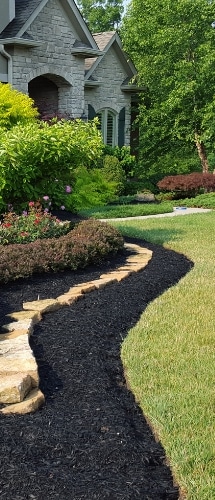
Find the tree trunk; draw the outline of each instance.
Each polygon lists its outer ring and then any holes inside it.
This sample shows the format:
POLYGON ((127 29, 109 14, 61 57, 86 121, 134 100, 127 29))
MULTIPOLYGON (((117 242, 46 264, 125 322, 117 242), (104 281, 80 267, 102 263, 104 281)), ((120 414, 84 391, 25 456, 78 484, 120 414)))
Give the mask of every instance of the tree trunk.
POLYGON ((203 142, 200 142, 199 137, 197 133, 195 133, 195 142, 202 167, 202 171, 203 173, 207 173, 209 170, 209 166, 207 158, 206 150, 203 142))

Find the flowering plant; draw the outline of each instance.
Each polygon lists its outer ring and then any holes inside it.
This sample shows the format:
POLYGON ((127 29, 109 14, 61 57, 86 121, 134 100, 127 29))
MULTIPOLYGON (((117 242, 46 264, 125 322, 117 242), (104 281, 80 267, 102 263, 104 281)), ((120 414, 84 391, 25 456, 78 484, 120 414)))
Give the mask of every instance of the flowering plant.
POLYGON ((32 242, 38 239, 51 238, 57 238, 62 235, 67 234, 71 228, 70 222, 62 222, 54 216, 47 212, 45 208, 44 212, 40 205, 32 201, 30 201, 28 205, 28 211, 23 211, 22 215, 18 215, 11 211, 4 215, 1 223, 0 224, 0 244, 4 245, 16 243, 27 243, 32 242))

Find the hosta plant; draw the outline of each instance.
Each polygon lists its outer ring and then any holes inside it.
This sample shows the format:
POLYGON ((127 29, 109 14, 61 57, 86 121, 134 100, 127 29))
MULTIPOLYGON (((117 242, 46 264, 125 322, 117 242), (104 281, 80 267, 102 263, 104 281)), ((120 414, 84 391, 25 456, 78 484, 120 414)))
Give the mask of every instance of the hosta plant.
POLYGON ((59 219, 49 213, 45 210, 43 211, 40 205, 33 202, 29 202, 29 210, 22 213, 22 215, 18 215, 14 212, 10 211, 7 214, 3 215, 0 227, 0 245, 6 245, 16 243, 27 243, 32 242, 38 239, 51 238, 57 238, 68 233, 71 228, 70 222, 66 222, 62 223, 59 219))

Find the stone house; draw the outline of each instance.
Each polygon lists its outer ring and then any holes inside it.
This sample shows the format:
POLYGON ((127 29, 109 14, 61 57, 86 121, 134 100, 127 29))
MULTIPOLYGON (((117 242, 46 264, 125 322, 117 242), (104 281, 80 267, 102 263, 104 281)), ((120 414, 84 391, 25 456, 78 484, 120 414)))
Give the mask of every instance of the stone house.
POLYGON ((57 114, 71 118, 91 119, 97 115, 100 121, 104 142, 110 145, 130 145, 131 103, 133 97, 137 92, 136 86, 132 82, 136 72, 135 68, 123 50, 119 36, 116 32, 99 33, 92 35, 73 0, 1 0, 0 9, 0 81, 4 83, 10 82, 14 88, 28 94, 33 98, 42 116, 57 114))

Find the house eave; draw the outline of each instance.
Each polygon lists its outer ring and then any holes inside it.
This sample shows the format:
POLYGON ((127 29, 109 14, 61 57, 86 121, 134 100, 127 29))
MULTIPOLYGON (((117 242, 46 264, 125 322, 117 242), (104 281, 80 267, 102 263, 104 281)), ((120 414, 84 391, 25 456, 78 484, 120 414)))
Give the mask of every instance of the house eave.
POLYGON ((0 39, 0 44, 9 46, 10 45, 20 45, 30 47, 37 47, 43 44, 42 43, 41 41, 29 40, 30 39, 13 38, 6 38, 4 39, 0 39))
POLYGON ((136 85, 132 85, 132 84, 130 85, 122 85, 121 88, 122 91, 128 93, 139 93, 147 91, 145 87, 139 87, 136 85))
POLYGON ((100 82, 96 81, 94 81, 86 80, 84 84, 85 87, 88 88, 95 88, 99 86, 100 86, 100 82))
POLYGON ((79 47, 81 48, 74 48, 71 50, 71 54, 77 57, 86 58, 91 58, 97 57, 103 55, 103 52, 99 51, 101 50, 90 48, 85 48, 79 47))

